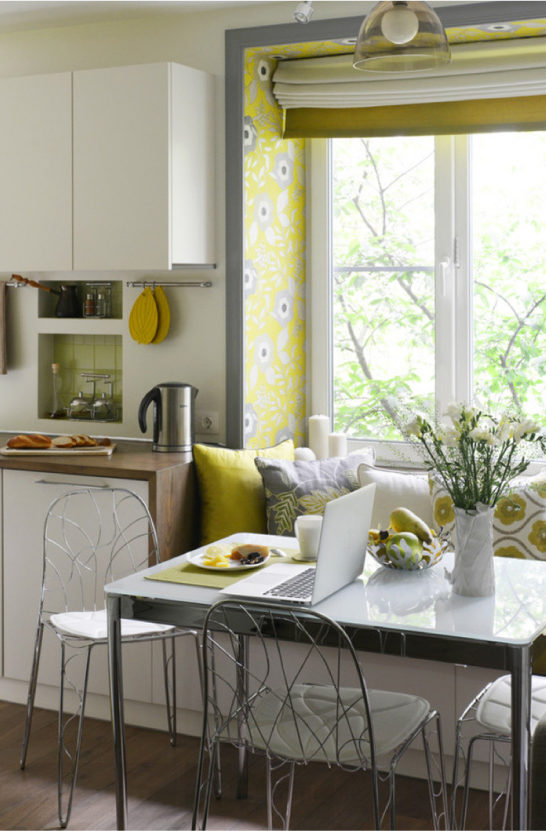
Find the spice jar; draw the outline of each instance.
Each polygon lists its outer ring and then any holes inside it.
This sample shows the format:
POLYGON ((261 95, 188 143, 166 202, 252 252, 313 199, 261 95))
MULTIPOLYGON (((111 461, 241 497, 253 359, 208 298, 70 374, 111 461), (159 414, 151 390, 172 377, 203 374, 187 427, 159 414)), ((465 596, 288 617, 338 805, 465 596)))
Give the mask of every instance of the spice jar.
POLYGON ((85 294, 85 298, 83 307, 83 311, 84 317, 91 317, 96 315, 96 300, 94 291, 88 287, 85 294))

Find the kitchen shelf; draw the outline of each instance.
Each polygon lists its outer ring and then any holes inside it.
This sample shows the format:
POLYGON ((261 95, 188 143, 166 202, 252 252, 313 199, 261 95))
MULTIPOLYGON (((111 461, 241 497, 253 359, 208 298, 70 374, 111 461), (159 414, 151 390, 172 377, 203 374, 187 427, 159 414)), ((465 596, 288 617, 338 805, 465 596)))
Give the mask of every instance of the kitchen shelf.
POLYGON ((55 312, 59 295, 38 289, 38 320, 51 320, 57 323, 78 322, 78 327, 81 322, 99 322, 117 320, 119 329, 119 322, 123 316, 122 300, 123 294, 123 282, 119 280, 110 280, 106 281, 96 280, 78 280, 68 279, 64 281, 51 281, 41 280, 41 284, 49 288, 59 289, 61 285, 74 285, 78 287, 80 308, 82 316, 74 317, 57 317, 55 312), (103 286, 107 283, 111 288, 111 316, 107 318, 99 317, 83 317, 83 306, 87 286, 92 286, 99 290, 101 285, 103 286))
POLYGON ((38 332, 45 334, 84 335, 120 335, 122 327, 121 319, 113 318, 38 318, 38 332))

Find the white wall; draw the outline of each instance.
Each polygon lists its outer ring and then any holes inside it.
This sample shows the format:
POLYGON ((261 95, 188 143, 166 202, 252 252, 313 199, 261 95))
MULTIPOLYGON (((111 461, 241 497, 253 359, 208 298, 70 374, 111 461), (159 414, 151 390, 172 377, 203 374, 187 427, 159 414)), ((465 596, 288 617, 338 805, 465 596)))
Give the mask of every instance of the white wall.
MULTIPOLYGON (((124 424, 104 431, 113 435, 140 436, 136 418, 136 408, 143 394, 158 381, 175 380, 191 383, 200 390, 197 403, 199 410, 212 410, 220 413, 220 441, 225 437, 225 270, 224 47, 225 30, 290 22, 297 2, 287 1, 272 3, 252 3, 237 7, 189 14, 173 13, 121 20, 10 31, 0 30, 0 77, 34 74, 157 61, 174 61, 211 72, 216 78, 217 104, 216 174, 217 188, 217 269, 213 272, 175 275, 172 279, 212 278, 213 289, 171 289, 168 296, 173 308, 173 331, 160 348, 134 347, 130 341, 131 361, 125 363, 124 424)), ((26 288, 21 290, 9 289, 8 338, 10 364, 8 374, 0 377, 0 430, 45 430, 48 424, 38 420, 36 399, 37 379, 36 290, 26 288)), ((354 2, 316 2, 314 19, 364 14, 370 3, 354 2)), ((124 300, 125 317, 137 294, 136 289, 126 289, 124 300)), ((103 277, 130 279, 162 275, 112 273, 103 277)), ((69 423, 61 422, 54 425, 60 430, 70 431, 69 423)), ((24 275, 43 279, 45 275, 24 275)))

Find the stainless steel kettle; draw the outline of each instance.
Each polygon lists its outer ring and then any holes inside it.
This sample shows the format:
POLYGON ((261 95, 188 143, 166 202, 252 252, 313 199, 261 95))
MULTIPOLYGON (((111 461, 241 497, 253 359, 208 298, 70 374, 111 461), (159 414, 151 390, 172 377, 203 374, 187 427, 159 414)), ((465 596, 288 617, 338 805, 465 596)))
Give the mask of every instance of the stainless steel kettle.
POLYGON ((190 384, 173 382, 165 382, 154 387, 145 395, 140 404, 138 414, 138 420, 141 431, 147 432, 146 415, 148 407, 152 402, 154 406, 153 417, 153 451, 162 452, 176 452, 191 451, 194 440, 194 400, 199 391, 190 384))

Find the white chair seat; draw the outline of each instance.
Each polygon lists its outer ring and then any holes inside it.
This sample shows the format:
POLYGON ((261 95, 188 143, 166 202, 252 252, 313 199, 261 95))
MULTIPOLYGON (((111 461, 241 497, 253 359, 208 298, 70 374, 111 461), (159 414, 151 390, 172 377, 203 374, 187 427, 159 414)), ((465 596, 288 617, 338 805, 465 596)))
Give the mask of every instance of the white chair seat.
MULTIPOLYGON (((53 614, 48 621, 59 631, 66 634, 92 640, 102 640, 107 638, 107 614, 105 609, 96 611, 78 611, 53 614)), ((173 629, 172 626, 129 619, 121 619, 121 638, 127 638, 164 632, 173 629)))
MULTIPOLYGON (((347 717, 341 717, 337 690, 333 687, 303 684, 291 688, 291 704, 282 701, 274 692, 264 695, 252 709, 249 722, 252 744, 286 758, 303 759, 358 765, 362 757, 369 758, 369 743, 367 735, 363 735, 357 750, 354 737, 362 735, 366 724, 365 708, 360 689, 342 688, 338 692, 344 708, 349 711, 347 717)), ((430 710, 429 702, 417 696, 387 691, 368 690, 376 753, 378 758, 393 751, 419 726, 430 710)))
MULTIPOLYGON (((509 736, 511 732, 511 679, 510 674, 499 678, 494 682, 479 703, 476 713, 476 720, 487 729, 509 736)), ((546 712, 546 677, 538 676, 532 676, 531 703, 531 733, 532 735, 538 722, 546 712)))

